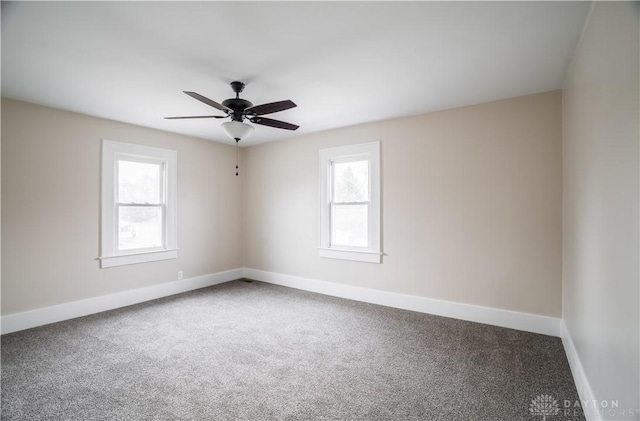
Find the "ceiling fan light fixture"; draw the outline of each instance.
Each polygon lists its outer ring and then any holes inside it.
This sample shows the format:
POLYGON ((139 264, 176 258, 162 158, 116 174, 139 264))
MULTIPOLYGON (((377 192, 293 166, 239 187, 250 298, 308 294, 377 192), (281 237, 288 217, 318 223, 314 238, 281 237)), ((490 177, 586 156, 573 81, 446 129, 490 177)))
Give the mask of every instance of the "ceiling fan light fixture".
POLYGON ((245 139, 251 135, 254 130, 254 126, 238 121, 229 121, 231 122, 226 122, 221 125, 225 133, 231 138, 237 142, 245 139))

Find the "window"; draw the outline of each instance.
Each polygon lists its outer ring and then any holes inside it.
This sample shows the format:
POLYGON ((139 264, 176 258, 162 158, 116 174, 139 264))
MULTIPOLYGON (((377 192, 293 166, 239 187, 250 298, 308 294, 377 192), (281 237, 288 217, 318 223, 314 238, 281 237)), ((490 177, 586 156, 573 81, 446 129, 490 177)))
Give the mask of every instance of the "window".
POLYGON ((380 228, 380 142, 367 143, 320 150, 320 237, 319 256, 323 257, 377 263, 381 263, 380 228))
POLYGON ((176 201, 177 179, 177 151, 103 140, 102 152, 101 255, 100 259, 102 268, 174 258, 177 257, 176 201))

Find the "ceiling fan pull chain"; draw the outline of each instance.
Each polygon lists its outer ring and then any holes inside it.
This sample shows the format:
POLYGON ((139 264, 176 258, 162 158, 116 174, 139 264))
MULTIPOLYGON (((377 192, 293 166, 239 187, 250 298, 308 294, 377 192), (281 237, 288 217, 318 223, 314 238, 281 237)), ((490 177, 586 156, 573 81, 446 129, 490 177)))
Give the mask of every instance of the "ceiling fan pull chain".
POLYGON ((236 140, 236 174, 234 175, 238 176, 238 159, 239 145, 239 140, 236 140))

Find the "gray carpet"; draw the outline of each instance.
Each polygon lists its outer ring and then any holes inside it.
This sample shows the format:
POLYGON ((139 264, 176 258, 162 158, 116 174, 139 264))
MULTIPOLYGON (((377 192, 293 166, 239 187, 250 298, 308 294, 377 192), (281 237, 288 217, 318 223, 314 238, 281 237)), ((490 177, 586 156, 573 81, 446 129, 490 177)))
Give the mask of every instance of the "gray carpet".
POLYGON ((258 420, 534 420, 543 418, 529 413, 530 401, 540 394, 553 395, 558 402, 578 399, 560 339, 556 338, 345 300, 257 282, 236 281, 150 302, 2 336, 1 346, 2 362, 2 420, 258 420))

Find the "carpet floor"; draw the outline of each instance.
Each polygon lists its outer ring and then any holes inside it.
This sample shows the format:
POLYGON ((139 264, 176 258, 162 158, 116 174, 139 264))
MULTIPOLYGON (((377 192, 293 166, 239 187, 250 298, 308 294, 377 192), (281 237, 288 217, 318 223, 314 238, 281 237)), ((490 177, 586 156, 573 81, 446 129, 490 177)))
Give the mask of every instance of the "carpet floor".
MULTIPOLYGON (((564 400, 575 402, 578 398, 560 338, 547 336, 357 302, 261 283, 240 280, 124 308, 1 336, 1 412, 3 420, 443 420, 532 420, 544 418, 530 411, 530 403, 540 395, 551 395, 562 409, 564 400)), ((577 413, 565 418, 559 414, 549 419, 585 419, 577 413)))

